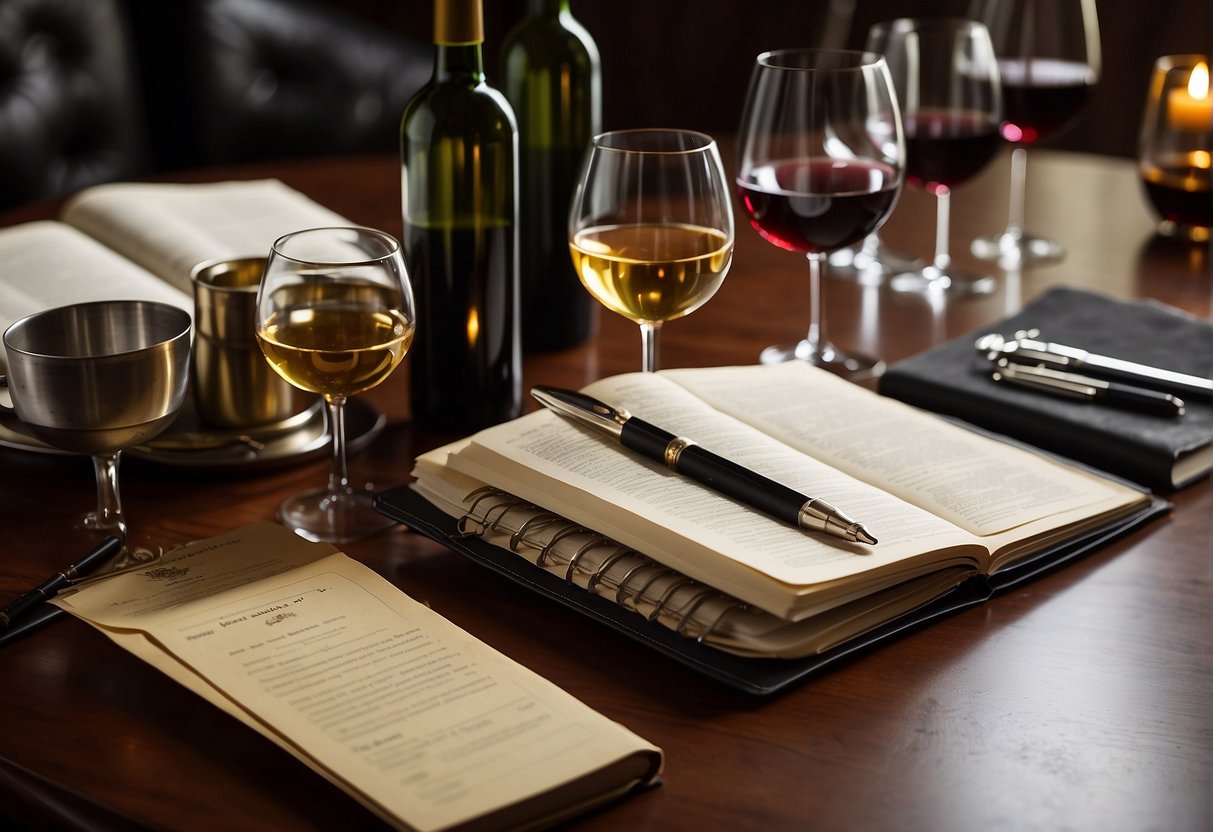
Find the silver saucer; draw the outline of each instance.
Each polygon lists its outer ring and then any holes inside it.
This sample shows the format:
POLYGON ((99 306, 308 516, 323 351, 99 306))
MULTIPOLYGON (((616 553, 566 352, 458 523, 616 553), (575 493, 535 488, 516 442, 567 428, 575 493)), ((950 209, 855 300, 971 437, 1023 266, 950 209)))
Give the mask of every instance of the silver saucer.
MULTIPOLYGON (((317 401, 307 409, 285 420, 245 431, 225 430, 211 427, 202 422, 188 402, 173 425, 152 441, 123 451, 124 458, 166 467, 201 470, 252 469, 298 463, 328 452, 330 445, 323 402, 317 401)), ((375 438, 386 424, 386 417, 372 405, 353 397, 346 402, 345 411, 348 451, 356 452, 375 438)), ((10 413, 0 411, 0 447, 47 454, 66 454, 32 435, 25 426, 10 413)))

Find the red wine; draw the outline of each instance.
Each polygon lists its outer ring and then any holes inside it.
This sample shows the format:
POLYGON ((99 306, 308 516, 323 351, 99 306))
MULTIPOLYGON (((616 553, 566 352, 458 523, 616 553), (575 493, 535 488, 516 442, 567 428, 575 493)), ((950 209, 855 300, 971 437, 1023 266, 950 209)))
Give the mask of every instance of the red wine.
POLYGON ((1000 143, 997 120, 984 113, 961 110, 920 110, 904 117, 907 182, 935 193, 941 186, 949 188, 967 180, 982 170, 998 151, 1000 143))
POLYGON ((741 198, 752 225, 765 240, 783 249, 808 253, 827 253, 855 243, 875 230, 892 209, 899 191, 896 170, 879 162, 816 158, 784 160, 753 168, 747 177, 737 181, 741 198))
POLYGON ((1142 179, 1148 197, 1161 217, 1179 225, 1210 227, 1213 216, 1213 202, 1210 189, 1211 173, 1209 168, 1197 167, 1178 159, 1174 164, 1150 165, 1142 170, 1142 179))
POLYGON ((1014 58, 999 61, 1004 98, 1004 118, 1001 128, 1003 138, 1013 143, 1030 144, 1058 132, 1068 124, 1092 95, 1096 82, 1096 72, 1085 63, 1048 59, 1014 58))

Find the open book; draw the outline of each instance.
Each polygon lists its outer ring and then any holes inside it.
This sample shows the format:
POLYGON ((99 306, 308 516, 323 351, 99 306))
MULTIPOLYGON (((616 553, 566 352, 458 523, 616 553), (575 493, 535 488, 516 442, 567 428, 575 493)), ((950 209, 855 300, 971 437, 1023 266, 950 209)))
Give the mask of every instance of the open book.
MULTIPOLYGON (((196 264, 209 260, 266 256, 277 237, 302 228, 330 225, 349 225, 349 221, 275 179, 197 184, 105 184, 86 189, 67 202, 58 221, 38 221, 0 229, 0 260, 3 289, 0 293, 0 332, 23 316, 61 305, 98 300, 129 299, 167 302, 193 312, 190 272, 196 264)), ((0 349, 0 367, 5 359, 0 349)))
POLYGON ((412 488, 459 523, 459 533, 483 535, 653 620, 737 655, 793 658, 822 653, 940 598, 976 576, 992 580, 1068 543, 1158 507, 1148 494, 1099 475, 968 430, 797 362, 780 365, 676 370, 604 378, 584 391, 810 496, 826 500, 865 525, 880 542, 873 548, 793 528, 688 480, 548 411, 539 411, 418 457, 412 488), (647 575, 623 551, 645 556, 657 565, 647 575), (480 489, 487 485, 526 503, 521 504, 480 489), (581 532, 570 531, 553 517, 568 521, 581 532))
POLYGON ((419 830, 508 828, 552 823, 657 780, 663 763, 661 751, 416 602, 369 569, 324 544, 309 543, 281 526, 263 522, 175 550, 154 566, 101 579, 55 599, 54 603, 92 624, 112 640, 279 745, 398 828, 419 830))

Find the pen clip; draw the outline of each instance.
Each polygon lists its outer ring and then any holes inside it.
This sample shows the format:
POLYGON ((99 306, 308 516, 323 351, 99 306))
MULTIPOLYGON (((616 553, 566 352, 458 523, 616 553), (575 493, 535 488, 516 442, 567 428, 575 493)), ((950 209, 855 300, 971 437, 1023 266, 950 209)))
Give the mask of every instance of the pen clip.
POLYGON ((1009 340, 999 333, 990 333, 980 337, 975 344, 978 351, 984 353, 989 360, 995 361, 1001 358, 1020 364, 1045 364, 1055 367, 1067 368, 1082 365, 1089 355, 1088 351, 1066 345, 1038 340, 1041 332, 1037 329, 1017 330, 1009 340))
POLYGON ((1005 381, 1021 385, 1088 399, 1095 397, 1100 390, 1105 390, 1109 387, 1106 382, 1081 375, 1054 370, 1045 367, 1014 363, 1003 357, 996 360, 992 378, 996 381, 1005 381))

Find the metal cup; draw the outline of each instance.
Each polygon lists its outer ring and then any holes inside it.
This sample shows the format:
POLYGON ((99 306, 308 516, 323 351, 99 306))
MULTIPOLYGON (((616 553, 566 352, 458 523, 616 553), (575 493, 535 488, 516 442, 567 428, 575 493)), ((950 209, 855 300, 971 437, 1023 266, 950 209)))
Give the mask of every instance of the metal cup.
POLYGON ((202 262, 191 271, 194 292, 196 331, 192 372, 193 394, 196 411, 203 420, 217 427, 241 430, 265 426, 284 420, 305 408, 307 404, 294 388, 271 369, 255 338, 257 293, 266 258, 233 259, 202 262))
POLYGON ((120 300, 83 303, 41 311, 13 323, 2 335, 8 362, 8 385, 16 416, 41 440, 61 450, 92 455, 107 454, 144 442, 166 429, 176 416, 187 390, 191 321, 187 311, 164 303, 120 300))

